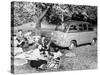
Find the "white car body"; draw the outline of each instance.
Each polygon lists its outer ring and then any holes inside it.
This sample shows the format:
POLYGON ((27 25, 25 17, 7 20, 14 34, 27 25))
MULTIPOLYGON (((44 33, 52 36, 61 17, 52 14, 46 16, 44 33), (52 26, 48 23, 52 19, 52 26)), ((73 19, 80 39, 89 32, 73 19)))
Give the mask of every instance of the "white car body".
POLYGON ((91 43, 94 38, 96 39, 97 38, 96 31, 92 30, 92 27, 89 26, 91 26, 88 22, 76 21, 71 21, 67 23, 65 23, 65 25, 64 29, 62 29, 58 28, 58 30, 53 32, 52 35, 53 36, 52 39, 55 44, 59 46, 65 47, 69 47, 69 46, 71 42, 72 41, 76 41, 78 46, 78 44, 91 43), (83 28, 82 32, 81 29, 81 28, 83 28), (74 27, 76 27, 75 29, 74 31, 74 27), (72 27, 73 30, 71 30, 72 27), (86 28, 88 29, 85 29, 86 28))

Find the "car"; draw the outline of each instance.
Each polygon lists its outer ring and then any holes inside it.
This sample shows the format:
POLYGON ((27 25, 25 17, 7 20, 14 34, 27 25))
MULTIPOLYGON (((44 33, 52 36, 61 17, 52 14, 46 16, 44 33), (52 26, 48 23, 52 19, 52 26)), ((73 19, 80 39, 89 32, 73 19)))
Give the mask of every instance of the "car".
POLYGON ((57 45, 63 47, 68 47, 70 49, 75 49, 73 48, 77 47, 77 45, 88 43, 91 43, 92 45, 96 43, 97 37, 96 32, 93 27, 93 25, 87 22, 79 21, 69 21, 65 23, 64 23, 63 27, 59 26, 55 28, 57 29, 52 33, 52 41, 57 45))

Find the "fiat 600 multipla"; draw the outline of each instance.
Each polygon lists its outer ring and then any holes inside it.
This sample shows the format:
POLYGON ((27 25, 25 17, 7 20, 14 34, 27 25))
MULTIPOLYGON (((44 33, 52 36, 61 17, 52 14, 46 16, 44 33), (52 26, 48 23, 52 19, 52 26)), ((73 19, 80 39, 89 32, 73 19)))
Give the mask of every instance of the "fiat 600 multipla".
POLYGON ((96 43, 97 38, 96 31, 94 29, 93 25, 87 22, 79 21, 69 21, 65 23, 64 24, 62 28, 60 27, 56 27, 56 29, 52 34, 52 39, 55 44, 62 47, 69 47, 67 48, 72 49, 76 47, 77 47, 77 45, 88 43, 91 43, 92 45, 96 43))

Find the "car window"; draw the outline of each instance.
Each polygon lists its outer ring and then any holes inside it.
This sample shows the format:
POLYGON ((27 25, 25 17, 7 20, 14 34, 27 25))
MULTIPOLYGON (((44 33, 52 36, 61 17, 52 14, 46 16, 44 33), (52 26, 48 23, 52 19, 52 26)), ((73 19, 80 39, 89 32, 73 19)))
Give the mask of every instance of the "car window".
POLYGON ((81 24, 79 24, 79 31, 83 31, 83 25, 81 24))
POLYGON ((83 24, 83 27, 84 31, 87 31, 87 24, 83 24))
POLYGON ((71 25, 70 29, 68 30, 77 30, 77 29, 76 25, 71 25))
POLYGON ((93 29, 92 25, 89 24, 88 27, 88 31, 93 31, 93 29))
POLYGON ((71 25, 69 29, 69 32, 77 31, 77 26, 75 25, 71 25))

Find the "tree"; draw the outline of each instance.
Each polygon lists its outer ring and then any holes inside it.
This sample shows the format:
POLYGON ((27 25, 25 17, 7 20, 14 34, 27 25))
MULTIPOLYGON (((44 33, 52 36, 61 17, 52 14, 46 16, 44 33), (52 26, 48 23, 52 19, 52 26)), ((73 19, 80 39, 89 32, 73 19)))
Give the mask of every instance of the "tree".
MULTIPOLYGON (((49 23, 57 25, 61 25, 62 24, 63 26, 63 22, 70 20, 76 20, 89 21, 91 20, 96 21, 97 19, 97 7, 95 6, 91 6, 77 5, 73 5, 61 4, 45 3, 39 3, 35 2, 37 3, 31 2, 14 2, 14 6, 13 4, 12 9, 14 9, 14 15, 11 16, 14 16, 14 26, 21 25, 25 23, 32 22, 36 22, 40 19, 39 18, 44 11, 45 11, 48 6, 50 7, 44 16, 45 18, 44 20, 48 22, 49 23)), ((38 22, 37 26, 38 28, 39 24, 38 22)), ((40 22, 42 22, 41 20, 40 22)))
POLYGON ((46 7, 48 8, 44 11, 43 12, 40 16, 40 18, 39 16, 36 23, 36 27, 37 29, 41 28, 41 23, 48 10, 50 7, 46 7))

